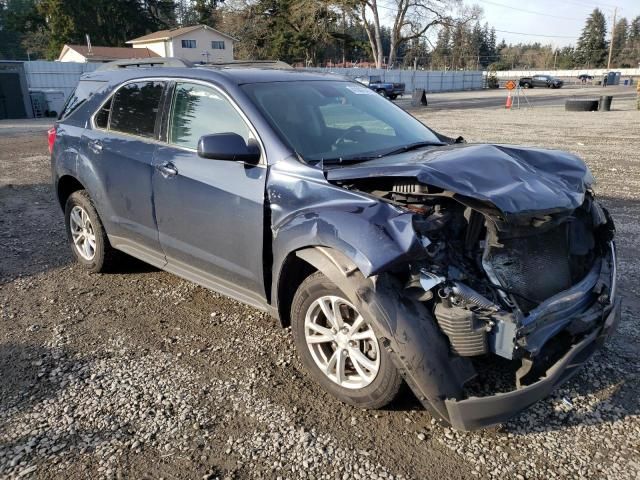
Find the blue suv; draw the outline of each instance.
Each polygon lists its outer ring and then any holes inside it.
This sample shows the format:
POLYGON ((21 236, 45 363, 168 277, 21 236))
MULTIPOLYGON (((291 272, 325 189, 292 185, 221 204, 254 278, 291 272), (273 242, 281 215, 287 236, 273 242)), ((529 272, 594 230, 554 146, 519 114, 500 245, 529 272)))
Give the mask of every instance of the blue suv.
POLYGON ((78 262, 90 272, 101 272, 124 260, 122 252, 267 312, 291 328, 300 358, 311 376, 338 399, 365 408, 380 408, 394 399, 404 381, 437 419, 463 430, 498 424, 545 396, 574 373, 613 330, 619 318, 613 221, 593 196, 591 172, 572 153, 501 145, 469 144, 440 135, 367 87, 340 77, 282 69, 191 66, 173 59, 134 64, 115 63, 83 76, 49 135, 55 193, 64 212, 69 244, 78 262))

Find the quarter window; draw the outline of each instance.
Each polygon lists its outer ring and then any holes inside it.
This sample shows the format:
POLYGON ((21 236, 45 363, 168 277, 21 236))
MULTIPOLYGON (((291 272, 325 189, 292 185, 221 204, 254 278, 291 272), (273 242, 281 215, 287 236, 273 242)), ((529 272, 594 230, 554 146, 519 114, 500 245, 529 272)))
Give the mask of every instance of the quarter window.
POLYGON ((105 85, 105 82, 101 81, 95 81, 81 80, 76 88, 67 100, 59 117, 59 119, 64 119, 70 115, 93 95, 97 91, 105 85))
POLYGON ((119 89, 112 100, 109 128, 115 131, 150 138, 154 137, 156 119, 164 86, 164 82, 150 81, 128 84, 119 89))
POLYGON ((183 40, 185 39, 181 40, 181 44, 182 48, 196 48, 196 40, 183 40))
POLYGON ((186 83, 177 83, 172 104, 169 129, 169 142, 179 146, 196 149, 199 138, 204 135, 219 133, 236 133, 248 141, 251 136, 249 128, 243 119, 230 102, 220 93, 212 88, 196 84, 186 83))
POLYGON ((113 97, 111 97, 100 110, 95 116, 95 119, 94 119, 96 127, 103 129, 107 129, 108 125, 109 117, 111 109, 111 105, 113 101, 113 97))
POLYGON ((223 41, 212 41, 211 44, 211 48, 215 50, 216 49, 224 50, 225 48, 225 42, 223 41))

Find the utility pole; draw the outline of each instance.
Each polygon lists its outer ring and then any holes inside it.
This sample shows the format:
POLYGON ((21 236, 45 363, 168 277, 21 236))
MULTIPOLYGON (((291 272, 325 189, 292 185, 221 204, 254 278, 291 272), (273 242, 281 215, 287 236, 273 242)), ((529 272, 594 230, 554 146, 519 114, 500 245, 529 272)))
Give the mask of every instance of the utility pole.
POLYGON ((609 51, 607 67, 608 71, 611 67, 611 65, 613 46, 615 32, 616 24, 617 7, 615 7, 614 10, 612 28, 611 38, 609 51))

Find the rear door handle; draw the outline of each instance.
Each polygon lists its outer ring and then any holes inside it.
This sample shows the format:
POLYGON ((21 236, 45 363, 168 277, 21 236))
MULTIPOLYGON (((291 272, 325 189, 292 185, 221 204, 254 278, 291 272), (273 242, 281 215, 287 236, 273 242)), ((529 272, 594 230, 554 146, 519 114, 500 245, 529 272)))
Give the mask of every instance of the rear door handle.
POLYGON ((88 143, 88 147, 95 153, 101 153, 103 149, 103 145, 101 141, 99 140, 90 140, 88 143))
POLYGON ((174 164, 170 162, 168 162, 158 166, 157 168, 160 172, 165 178, 174 176, 178 174, 178 171, 174 164))

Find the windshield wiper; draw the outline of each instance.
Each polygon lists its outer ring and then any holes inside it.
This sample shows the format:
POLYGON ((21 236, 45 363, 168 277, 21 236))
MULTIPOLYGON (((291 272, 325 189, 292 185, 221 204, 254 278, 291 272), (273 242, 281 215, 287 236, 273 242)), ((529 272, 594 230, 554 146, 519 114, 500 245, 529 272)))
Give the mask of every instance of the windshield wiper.
POLYGON ((316 161, 318 165, 337 165, 345 163, 354 163, 371 160, 379 157, 379 155, 374 156, 360 156, 327 158, 320 159, 316 161))
POLYGON ((440 142, 426 141, 421 142, 417 142, 406 145, 392 150, 379 155, 379 157, 389 156, 406 152, 429 146, 445 146, 447 143, 440 142))
POLYGON ((318 165, 337 165, 345 163, 353 163, 366 161, 406 152, 429 146, 444 146, 448 144, 441 142, 424 141, 420 142, 417 142, 395 148, 389 151, 369 155, 357 156, 350 156, 331 158, 326 158, 315 160, 318 165))

